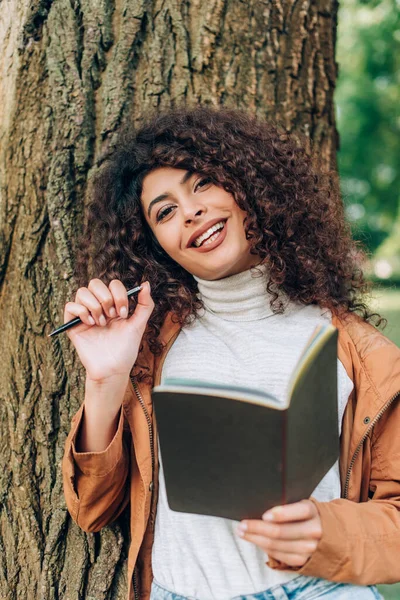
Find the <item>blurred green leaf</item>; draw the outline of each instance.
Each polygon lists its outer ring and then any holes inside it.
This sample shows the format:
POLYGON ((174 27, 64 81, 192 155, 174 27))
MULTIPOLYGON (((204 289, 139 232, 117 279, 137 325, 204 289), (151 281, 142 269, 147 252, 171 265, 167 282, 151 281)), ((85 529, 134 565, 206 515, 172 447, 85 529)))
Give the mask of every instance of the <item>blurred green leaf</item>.
POLYGON ((399 211, 400 197, 400 3, 395 0, 342 0, 339 13, 337 59, 340 67, 336 93, 337 119, 341 142, 338 161, 342 184, 342 191, 355 237, 361 240, 374 252, 391 233, 399 211), (352 205, 362 206, 365 210, 351 209, 352 205))

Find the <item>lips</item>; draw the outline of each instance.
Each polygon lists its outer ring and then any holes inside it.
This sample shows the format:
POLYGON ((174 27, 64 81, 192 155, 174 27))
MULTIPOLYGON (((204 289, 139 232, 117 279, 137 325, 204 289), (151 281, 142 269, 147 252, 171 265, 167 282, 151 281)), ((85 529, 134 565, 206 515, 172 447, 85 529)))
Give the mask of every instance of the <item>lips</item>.
POLYGON ((221 221, 225 223, 226 219, 217 218, 212 220, 211 220, 206 223, 201 227, 194 232, 190 237, 187 244, 187 248, 192 247, 195 240, 199 237, 209 229, 221 221))
POLYGON ((224 223, 224 227, 217 232, 217 233, 212 235, 205 240, 200 246, 196 246, 192 245, 190 249, 193 252, 202 254, 211 252, 218 247, 223 243, 226 237, 227 233, 227 228, 228 226, 226 220, 224 223))

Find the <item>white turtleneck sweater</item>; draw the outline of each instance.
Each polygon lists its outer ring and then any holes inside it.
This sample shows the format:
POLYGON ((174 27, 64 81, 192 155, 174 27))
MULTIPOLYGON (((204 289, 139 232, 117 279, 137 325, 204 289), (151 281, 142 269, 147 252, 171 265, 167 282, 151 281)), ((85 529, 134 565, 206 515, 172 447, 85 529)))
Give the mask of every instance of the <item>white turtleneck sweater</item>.
MULTIPOLYGON (((284 400, 289 378, 304 347, 317 324, 331 322, 331 313, 314 305, 306 306, 289 303, 283 315, 274 315, 270 307, 270 297, 266 290, 266 273, 263 269, 254 269, 216 281, 207 281, 196 278, 205 309, 193 323, 183 328, 166 357, 161 378, 177 377, 201 379, 240 386, 260 387, 284 400)), ((152 561, 155 581, 163 588, 187 598, 199 600, 229 600, 236 597, 260 592, 293 579, 297 573, 273 570, 266 566, 267 556, 260 548, 238 537, 236 530, 238 523, 227 519, 171 511, 168 506, 160 451, 159 493, 152 561)), ((321 502, 340 497, 339 467, 337 462, 319 484, 312 495, 321 502)), ((338 397, 339 431, 345 406, 353 386, 342 365, 338 360, 338 397)))

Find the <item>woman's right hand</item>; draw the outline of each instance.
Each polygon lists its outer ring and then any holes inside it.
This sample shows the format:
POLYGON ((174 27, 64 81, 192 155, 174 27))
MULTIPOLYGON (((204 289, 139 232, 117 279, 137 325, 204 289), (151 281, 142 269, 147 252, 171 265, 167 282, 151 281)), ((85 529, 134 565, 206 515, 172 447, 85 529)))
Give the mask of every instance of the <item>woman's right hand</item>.
POLYGON ((101 383, 111 381, 115 378, 128 377, 137 357, 141 341, 149 318, 154 308, 154 303, 151 297, 149 285, 146 281, 138 295, 138 303, 133 314, 128 319, 128 299, 126 287, 118 280, 112 280, 108 287, 99 279, 92 279, 87 287, 82 287, 77 291, 74 302, 69 302, 65 305, 64 314, 64 323, 76 317, 80 317, 82 323, 70 329, 66 332, 76 349, 82 363, 86 370, 87 379, 101 383))

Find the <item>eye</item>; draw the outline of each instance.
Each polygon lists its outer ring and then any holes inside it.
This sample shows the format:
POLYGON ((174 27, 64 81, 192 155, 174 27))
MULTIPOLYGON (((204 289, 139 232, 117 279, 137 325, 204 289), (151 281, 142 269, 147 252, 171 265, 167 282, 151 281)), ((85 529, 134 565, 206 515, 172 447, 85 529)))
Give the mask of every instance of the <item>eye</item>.
POLYGON ((212 182, 210 177, 206 177, 199 180, 196 183, 194 187, 194 192, 196 192, 199 188, 204 187, 212 182))
POLYGON ((157 223, 161 221, 169 215, 174 207, 173 205, 167 205, 160 209, 156 216, 156 221, 157 223))

